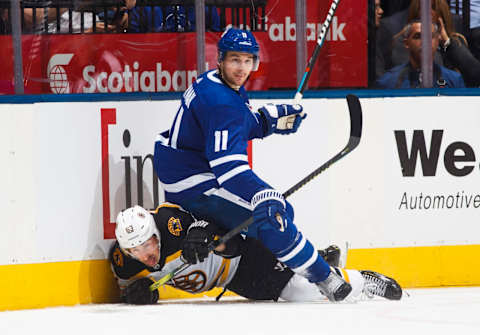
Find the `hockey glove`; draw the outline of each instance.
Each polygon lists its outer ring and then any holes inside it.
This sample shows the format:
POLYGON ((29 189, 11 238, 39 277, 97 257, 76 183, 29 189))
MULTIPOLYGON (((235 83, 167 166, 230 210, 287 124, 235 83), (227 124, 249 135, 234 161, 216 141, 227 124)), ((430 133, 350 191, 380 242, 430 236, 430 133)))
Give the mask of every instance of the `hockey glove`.
POLYGON ((282 194, 275 190, 271 189, 267 189, 256 193, 251 200, 251 204, 254 208, 253 213, 254 222, 260 225, 264 223, 270 224, 282 232, 287 228, 288 223, 291 219, 286 210, 286 204, 282 194))
POLYGON ((301 105, 280 104, 276 105, 269 103, 260 108, 259 112, 263 120, 263 125, 264 137, 273 134, 271 133, 286 134, 295 133, 303 120, 306 116, 306 114, 299 115, 302 113, 303 109, 301 105))
POLYGON ((339 266, 341 251, 339 247, 335 245, 331 245, 325 249, 319 250, 318 251, 319 255, 331 266, 337 267, 339 266))
POLYGON ((125 292, 125 302, 129 304, 143 305, 148 304, 153 304, 157 302, 159 298, 159 294, 158 290, 150 291, 150 285, 154 282, 150 278, 145 277, 135 281, 126 287, 125 292))
POLYGON ((208 246, 214 239, 215 235, 213 231, 213 226, 205 221, 196 221, 190 225, 187 231, 187 235, 182 242, 181 246, 182 250, 182 257, 185 262, 191 264, 195 264, 198 262, 203 262, 207 258, 209 253, 208 246))

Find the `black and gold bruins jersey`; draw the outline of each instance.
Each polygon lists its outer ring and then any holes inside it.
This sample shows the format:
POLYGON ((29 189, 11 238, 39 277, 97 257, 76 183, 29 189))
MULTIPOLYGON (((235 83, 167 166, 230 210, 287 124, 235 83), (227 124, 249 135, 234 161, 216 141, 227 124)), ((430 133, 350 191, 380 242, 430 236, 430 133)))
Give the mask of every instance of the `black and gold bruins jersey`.
MULTIPOLYGON (((188 228, 195 220, 193 216, 176 205, 165 203, 152 212, 156 224, 161 236, 160 260, 156 266, 152 268, 125 254, 119 246, 118 242, 115 242, 110 251, 109 256, 113 272, 121 290, 138 278, 149 276, 156 280, 160 279, 162 270, 171 270, 184 263, 180 260, 181 250, 181 243, 186 235, 188 228)), ((220 255, 212 252, 204 262, 192 265, 176 275, 169 284, 179 289, 193 293, 197 293, 209 290, 215 287, 225 287, 232 279, 238 267, 240 260, 238 244, 244 240, 238 236, 227 243, 226 251, 220 255)), ((224 234, 222 230, 216 228, 218 235, 224 234)))

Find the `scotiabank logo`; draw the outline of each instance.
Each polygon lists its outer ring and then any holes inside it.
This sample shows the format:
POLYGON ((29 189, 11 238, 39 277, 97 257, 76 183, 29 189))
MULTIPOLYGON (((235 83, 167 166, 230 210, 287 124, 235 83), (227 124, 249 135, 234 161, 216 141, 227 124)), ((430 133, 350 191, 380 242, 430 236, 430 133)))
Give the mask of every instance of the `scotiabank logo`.
POLYGON ((442 146, 444 130, 432 130, 431 139, 428 149, 426 143, 424 130, 414 130, 410 145, 410 151, 408 148, 406 132, 403 129, 394 131, 403 177, 414 177, 416 173, 416 166, 419 159, 423 177, 431 177, 436 175, 438 168, 442 165, 449 174, 456 177, 461 177, 466 176, 472 173, 476 167, 476 158, 474 150, 470 144, 462 141, 457 141, 445 144, 442 146), (439 162, 442 157, 443 164, 439 162))
POLYGON ((54 54, 50 59, 47 66, 47 74, 49 79, 51 92, 57 94, 61 94, 70 93, 70 88, 68 80, 67 73, 64 66, 69 64, 74 54, 54 54))
POLYGON ((94 65, 88 65, 84 67, 82 72, 83 80, 87 83, 82 89, 84 93, 105 92, 103 93, 120 92, 158 92, 174 90, 175 91, 183 91, 192 84, 197 77, 197 70, 176 70, 172 72, 162 69, 162 62, 156 63, 155 69, 141 69, 139 61, 134 61, 132 67, 128 64, 124 65, 123 71, 99 72, 94 65))
MULTIPOLYGON (((270 39, 275 42, 280 41, 296 41, 296 23, 292 21, 291 16, 286 16, 284 23, 272 24, 268 25, 268 35, 270 39)), ((346 41, 346 38, 344 34, 344 30, 346 26, 345 22, 340 23, 337 16, 334 16, 325 38, 328 41, 346 41)), ((316 41, 321 30, 323 23, 318 23, 308 22, 306 25, 306 29, 307 41, 316 41)))

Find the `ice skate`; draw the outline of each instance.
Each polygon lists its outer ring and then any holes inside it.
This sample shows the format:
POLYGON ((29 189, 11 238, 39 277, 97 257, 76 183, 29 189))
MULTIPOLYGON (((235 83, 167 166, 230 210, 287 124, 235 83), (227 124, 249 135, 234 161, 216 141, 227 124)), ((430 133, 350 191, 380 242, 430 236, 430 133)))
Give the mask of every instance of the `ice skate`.
POLYGON ((330 301, 334 302, 338 302, 344 300, 352 290, 351 285, 333 271, 331 271, 327 278, 323 281, 316 283, 322 294, 324 294, 330 301))
POLYGON ((361 275, 365 278, 365 284, 363 289, 363 293, 369 298, 373 298, 373 296, 378 296, 383 297, 390 300, 400 300, 402 296, 402 289, 398 283, 392 278, 386 276, 379 273, 367 270, 362 270, 364 271, 360 271, 361 275))

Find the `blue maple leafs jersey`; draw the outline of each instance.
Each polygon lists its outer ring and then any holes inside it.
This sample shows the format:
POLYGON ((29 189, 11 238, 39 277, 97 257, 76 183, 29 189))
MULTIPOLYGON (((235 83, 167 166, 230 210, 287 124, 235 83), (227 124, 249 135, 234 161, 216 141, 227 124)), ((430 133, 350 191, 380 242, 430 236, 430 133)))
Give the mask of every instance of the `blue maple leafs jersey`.
POLYGON ((175 117, 170 132, 159 135, 155 144, 155 168, 165 193, 167 201, 178 203, 183 199, 198 195, 212 189, 222 188, 249 203, 253 195, 259 191, 271 187, 259 178, 249 167, 247 155, 247 145, 249 140, 264 137, 263 119, 259 113, 252 110, 243 85, 237 92, 220 80, 217 70, 211 70, 201 75, 185 92, 181 100, 181 105, 175 117))

